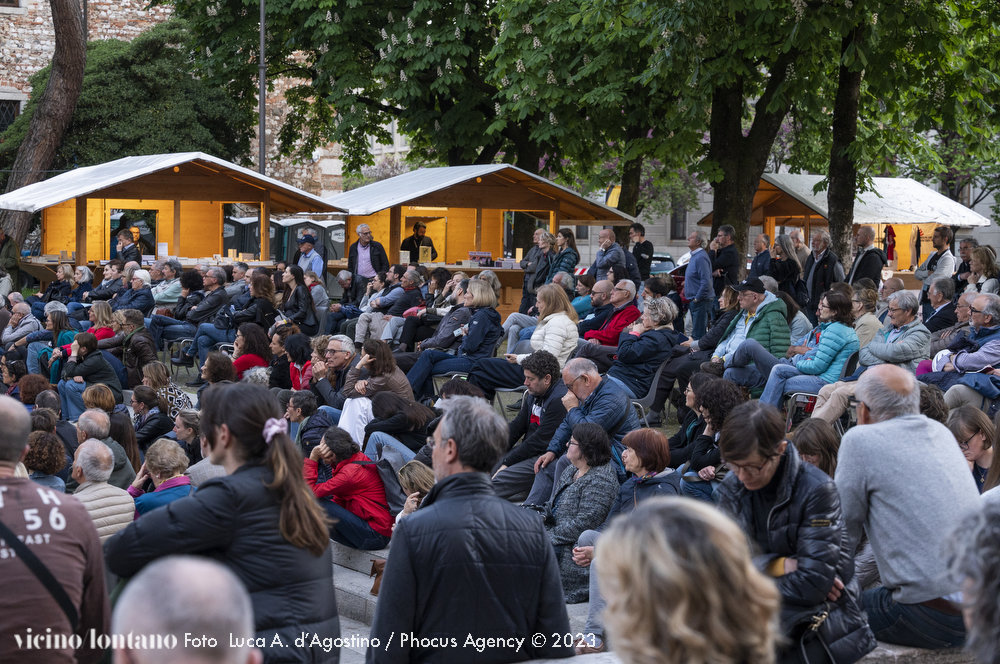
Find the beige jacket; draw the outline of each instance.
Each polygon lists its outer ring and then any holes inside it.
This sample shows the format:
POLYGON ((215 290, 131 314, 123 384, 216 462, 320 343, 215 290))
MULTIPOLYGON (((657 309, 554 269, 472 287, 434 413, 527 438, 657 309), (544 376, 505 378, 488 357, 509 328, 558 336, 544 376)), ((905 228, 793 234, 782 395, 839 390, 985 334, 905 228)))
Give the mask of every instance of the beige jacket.
POLYGON ((91 517, 97 530, 101 543, 133 522, 135 511, 134 500, 126 491, 105 482, 92 482, 88 481, 80 485, 73 494, 84 506, 91 517))

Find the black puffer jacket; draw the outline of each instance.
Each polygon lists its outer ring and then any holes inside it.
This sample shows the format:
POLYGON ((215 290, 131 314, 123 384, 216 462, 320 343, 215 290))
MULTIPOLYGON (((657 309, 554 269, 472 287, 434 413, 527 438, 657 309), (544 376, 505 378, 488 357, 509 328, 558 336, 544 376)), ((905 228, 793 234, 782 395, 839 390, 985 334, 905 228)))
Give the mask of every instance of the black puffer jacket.
POLYGON ((148 513, 105 544, 106 563, 119 575, 132 576, 154 559, 173 554, 194 554, 212 558, 228 566, 244 584, 251 597, 257 637, 263 637, 269 647, 277 634, 285 648, 262 648, 266 662, 339 662, 339 650, 324 653, 321 648, 297 648, 294 641, 302 632, 337 638, 340 631, 328 548, 318 557, 292 545, 282 537, 279 528, 280 503, 265 486, 274 480, 272 473, 263 466, 243 466, 230 475, 212 479, 200 485, 196 493, 148 513))
POLYGON ((566 634, 569 626, 555 554, 538 516, 497 497, 491 488, 489 476, 483 473, 460 473, 438 481, 415 513, 398 522, 392 537, 392 553, 386 566, 370 635, 391 646, 368 651, 369 664, 417 661, 443 663, 490 663, 573 656, 572 648, 554 644, 550 637, 542 648, 532 643, 531 634, 566 634), (464 645, 468 634, 478 637, 510 637, 527 638, 518 652, 513 648, 487 648, 480 653, 464 645), (399 635, 414 633, 417 637, 445 640, 445 647, 419 647, 410 642, 401 647, 399 635))
POLYGON ((876 643, 859 604, 853 557, 846 547, 846 534, 836 485, 827 475, 815 467, 802 461, 793 445, 788 444, 775 504, 764 523, 755 522, 750 493, 732 472, 716 491, 717 507, 733 516, 747 534, 752 544, 767 539, 767 549, 753 558, 758 568, 763 570, 782 556, 796 558, 798 570, 774 578, 782 599, 782 625, 786 634, 804 618, 823 608, 831 612, 820 630, 838 664, 855 662, 873 649, 876 643), (836 604, 825 601, 836 576, 845 583, 846 590, 836 604))

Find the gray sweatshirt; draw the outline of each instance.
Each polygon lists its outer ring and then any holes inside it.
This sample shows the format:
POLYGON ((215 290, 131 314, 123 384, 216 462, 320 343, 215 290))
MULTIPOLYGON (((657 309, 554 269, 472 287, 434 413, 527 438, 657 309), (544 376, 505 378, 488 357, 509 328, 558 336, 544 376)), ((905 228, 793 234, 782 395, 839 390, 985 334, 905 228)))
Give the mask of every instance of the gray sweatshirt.
POLYGON ((871 543, 883 584, 892 591, 894 600, 901 603, 914 604, 955 593, 959 588, 950 580, 947 568, 947 548, 956 524, 971 511, 981 508, 981 502, 967 463, 950 431, 943 425, 922 415, 909 415, 878 423, 854 427, 844 435, 839 452, 835 480, 839 491, 851 551, 855 551, 864 529, 871 543))

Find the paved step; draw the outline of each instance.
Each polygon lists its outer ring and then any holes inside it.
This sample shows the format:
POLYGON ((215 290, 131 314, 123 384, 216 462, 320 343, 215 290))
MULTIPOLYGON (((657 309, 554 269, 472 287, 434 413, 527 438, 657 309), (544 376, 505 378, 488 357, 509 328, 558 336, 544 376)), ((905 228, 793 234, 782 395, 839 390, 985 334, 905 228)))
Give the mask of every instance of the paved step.
POLYGON ((388 548, 375 551, 362 551, 345 546, 331 540, 332 559, 334 564, 355 571, 369 574, 372 566, 372 559, 387 559, 389 552, 388 548))
POLYGON ((369 627, 373 621, 376 599, 370 592, 373 581, 366 572, 361 572, 335 564, 333 569, 335 592, 339 615, 362 623, 369 627))

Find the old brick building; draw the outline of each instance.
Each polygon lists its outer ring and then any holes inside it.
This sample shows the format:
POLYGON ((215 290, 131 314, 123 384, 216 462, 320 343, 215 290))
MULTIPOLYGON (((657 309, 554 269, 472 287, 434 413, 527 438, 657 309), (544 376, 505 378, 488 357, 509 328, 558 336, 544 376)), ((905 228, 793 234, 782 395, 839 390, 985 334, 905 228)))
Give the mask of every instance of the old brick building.
MULTIPOLYGON (((0 131, 6 128, 23 108, 31 92, 29 77, 50 63, 55 43, 48 0, 0 0, 0 131)), ((172 8, 165 6, 146 8, 147 0, 83 0, 87 8, 87 31, 89 40, 106 39, 130 40, 148 28, 169 18, 172 8)), ((334 145, 314 154, 313 158, 297 164, 286 158, 269 160, 266 174, 321 196, 340 192, 342 167, 339 146, 334 145)), ((267 101, 267 154, 272 155, 276 153, 273 139, 286 113, 281 94, 284 87, 279 80, 267 101)), ((257 149, 252 156, 256 162, 257 149)))

